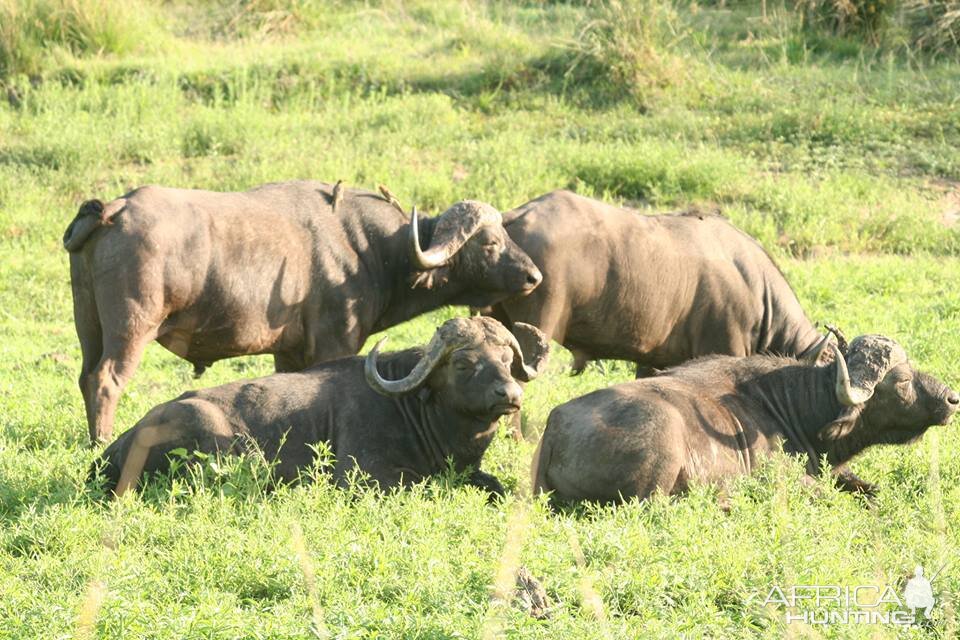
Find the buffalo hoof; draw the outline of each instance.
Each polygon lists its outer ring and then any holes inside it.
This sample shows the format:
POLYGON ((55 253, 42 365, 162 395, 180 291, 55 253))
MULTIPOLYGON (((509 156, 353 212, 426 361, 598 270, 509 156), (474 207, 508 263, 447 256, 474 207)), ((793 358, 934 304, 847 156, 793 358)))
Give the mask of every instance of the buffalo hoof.
POLYGON ((846 466, 841 466, 836 471, 836 484, 838 488, 856 495, 860 495, 871 501, 875 499, 879 490, 878 486, 869 482, 862 480, 846 466))
POLYGON ((472 473, 468 480, 468 484, 479 488, 488 493, 488 502, 496 502, 503 498, 505 494, 505 489, 496 477, 490 474, 477 470, 472 473))
POLYGON ((879 491, 879 486, 870 483, 862 482, 851 488, 846 488, 846 490, 871 500, 876 499, 879 491))

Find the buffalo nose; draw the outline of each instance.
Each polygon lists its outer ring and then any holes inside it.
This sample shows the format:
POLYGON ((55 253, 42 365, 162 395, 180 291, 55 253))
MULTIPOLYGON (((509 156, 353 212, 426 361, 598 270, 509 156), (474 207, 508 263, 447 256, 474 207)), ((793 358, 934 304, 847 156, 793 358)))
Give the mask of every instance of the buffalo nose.
POLYGON ((523 395, 523 391, 519 384, 515 382, 510 382, 499 387, 495 388, 494 392, 497 397, 503 401, 512 405, 519 406, 521 400, 523 395))
POLYGON ((952 405, 956 405, 960 404, 960 397, 957 393, 953 392, 947 396, 946 401, 952 405))
POLYGON ((542 281, 542 275, 540 271, 535 266, 532 270, 527 273, 526 280, 526 284, 532 289, 539 285, 542 281))

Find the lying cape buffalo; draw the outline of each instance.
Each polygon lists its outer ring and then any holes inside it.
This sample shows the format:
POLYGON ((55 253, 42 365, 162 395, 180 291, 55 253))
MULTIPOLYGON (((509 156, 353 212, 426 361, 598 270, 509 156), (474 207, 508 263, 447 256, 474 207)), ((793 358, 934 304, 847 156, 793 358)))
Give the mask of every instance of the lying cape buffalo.
MULTIPOLYGON (((519 410, 523 391, 517 382, 533 379, 547 356, 548 342, 536 328, 520 325, 515 328, 528 352, 526 358, 516 337, 491 318, 457 318, 442 324, 426 347, 379 356, 382 339, 366 358, 350 357, 318 365, 300 373, 284 373, 183 394, 175 400, 157 406, 107 448, 90 472, 105 476, 106 487, 118 495, 137 487, 143 473, 168 468, 167 453, 176 448, 228 453, 254 446, 274 463, 275 478, 288 483, 313 464, 317 443, 326 442, 335 457, 332 481, 344 485, 351 470, 359 467, 384 489, 410 484, 446 469, 449 457, 458 471, 477 466, 496 431, 499 417, 519 410)), ((471 483, 494 493, 503 493, 496 478, 476 470, 470 478, 471 483)))
POLYGON ((638 364, 638 377, 703 355, 720 354, 743 356, 758 353, 798 355, 815 345, 820 338, 776 264, 758 243, 716 214, 676 214, 645 216, 565 191, 554 191, 504 214, 506 232, 533 260, 544 275, 542 284, 529 296, 508 298, 489 312, 505 324, 518 321, 532 324, 574 353, 576 373, 590 360, 608 358, 632 361, 638 364))
POLYGON ((120 392, 135 370, 145 347, 152 339, 193 364, 198 372, 214 361, 239 355, 272 353, 277 371, 294 371, 324 360, 355 354, 370 334, 444 305, 484 305, 534 289, 542 279, 538 269, 504 232, 500 214, 487 204, 471 201, 457 203, 436 219, 411 220, 386 198, 369 192, 303 181, 271 184, 241 193, 225 193, 147 186, 108 203, 88 200, 65 232, 64 245, 69 252, 75 321, 83 356, 79 385, 84 398, 91 440, 109 440, 120 392))
MULTIPOLYGON (((634 496, 644 499, 657 490, 671 495, 684 491, 691 480, 712 481, 750 472, 759 458, 780 447, 788 453, 807 456, 807 474, 818 475, 822 456, 835 469, 871 445, 908 443, 922 436, 931 424, 946 424, 960 403, 960 397, 941 382, 912 368, 902 347, 884 336, 868 335, 852 340, 845 358, 833 344, 835 361, 823 366, 815 365, 818 348, 806 360, 759 355, 741 359, 721 356, 700 359, 657 376, 599 390, 553 409, 535 460, 534 484, 540 492, 552 491, 561 500, 617 501, 634 496)), ((856 482, 843 486, 849 490, 870 491, 872 487, 856 482)))

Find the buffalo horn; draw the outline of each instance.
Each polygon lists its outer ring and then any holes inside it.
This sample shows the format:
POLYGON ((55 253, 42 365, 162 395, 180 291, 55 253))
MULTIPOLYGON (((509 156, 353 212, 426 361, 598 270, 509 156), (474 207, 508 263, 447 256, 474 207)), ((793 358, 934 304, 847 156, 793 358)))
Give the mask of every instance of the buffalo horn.
POLYGON ((818 362, 820 357, 829 345, 831 334, 827 332, 817 344, 804 353, 800 359, 801 363, 812 366, 816 365, 818 362))
POLYGON ((851 387, 848 369, 843 355, 836 344, 831 344, 835 357, 837 369, 836 394, 838 401, 845 406, 855 406, 866 402, 873 394, 872 390, 851 387))
POLYGON ((448 347, 439 331, 437 331, 427 346, 424 355, 409 374, 400 380, 386 380, 380 375, 377 362, 380 348, 386 341, 386 337, 382 338, 372 349, 365 360, 365 377, 371 388, 383 395, 392 397, 408 393, 418 388, 424 382, 435 367, 446 354, 448 347))
POLYGON ((486 224, 502 224, 502 215, 489 205, 474 201, 463 201, 455 204, 440 216, 434 229, 434 236, 430 247, 424 251, 420 245, 419 236, 418 211, 413 207, 411 219, 411 235, 414 265, 421 270, 428 270, 437 268, 447 264, 466 242, 486 224))
POLYGON ((432 269, 441 266, 447 262, 449 257, 445 255, 439 255, 435 252, 426 253, 422 250, 419 239, 418 211, 415 204, 412 209, 411 224, 411 233, 414 256, 417 268, 424 270, 432 269))

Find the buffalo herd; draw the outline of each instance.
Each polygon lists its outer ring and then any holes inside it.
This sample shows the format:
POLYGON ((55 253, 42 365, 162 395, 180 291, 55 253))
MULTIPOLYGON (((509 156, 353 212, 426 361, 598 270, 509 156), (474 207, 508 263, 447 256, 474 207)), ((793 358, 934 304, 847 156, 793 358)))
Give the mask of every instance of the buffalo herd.
POLYGON ((804 458, 808 479, 830 468, 840 488, 871 494, 875 487, 851 474, 845 463, 870 445, 914 442, 931 426, 946 424, 960 404, 960 397, 940 381, 915 369, 900 344, 882 335, 863 335, 847 343, 835 329, 823 336, 804 312, 787 280, 760 244, 717 213, 697 210, 650 216, 558 190, 502 214, 488 204, 465 199, 433 218, 407 214, 386 187, 374 192, 323 183, 301 181, 269 184, 239 194, 145 186, 109 202, 87 200, 67 229, 62 242, 69 253, 75 323, 83 355, 79 381, 91 443, 110 443, 91 467, 91 476, 117 497, 140 486, 146 474, 168 469, 174 449, 217 454, 256 452, 269 460, 276 482, 295 482, 316 464, 320 450, 333 454, 331 481, 341 486, 359 478, 383 489, 405 487, 452 467, 494 497, 505 491, 497 479, 479 469, 502 416, 519 416, 525 384, 544 369, 551 339, 573 352, 575 374, 593 359, 622 359, 636 364, 636 380, 596 391, 553 408, 533 458, 533 488, 557 501, 611 502, 684 492, 694 482, 718 482, 750 471, 777 449, 804 458), (182 394, 150 410, 137 424, 113 441, 113 421, 120 394, 152 340, 193 364, 197 376, 217 360, 248 354, 273 354, 276 374, 182 394), (484 314, 445 321, 423 347, 381 355, 382 339, 364 358, 356 355, 369 336, 431 310, 450 305, 471 306, 484 314))

